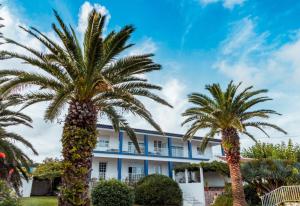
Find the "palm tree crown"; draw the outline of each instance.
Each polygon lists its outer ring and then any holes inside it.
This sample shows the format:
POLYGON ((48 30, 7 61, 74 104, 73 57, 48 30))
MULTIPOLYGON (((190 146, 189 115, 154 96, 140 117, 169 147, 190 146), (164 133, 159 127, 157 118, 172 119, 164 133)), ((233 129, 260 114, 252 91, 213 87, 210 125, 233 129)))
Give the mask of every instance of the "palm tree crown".
POLYGON ((21 87, 34 85, 39 87, 38 91, 33 89, 28 93, 23 95, 26 101, 26 106, 39 102, 46 101, 50 102, 45 114, 45 119, 50 120, 54 119, 59 115, 66 104, 73 100, 84 102, 91 102, 101 114, 105 114, 111 121, 117 131, 121 125, 134 141, 136 138, 134 133, 122 115, 123 112, 130 112, 146 120, 159 131, 161 131, 160 127, 154 122, 149 111, 144 106, 137 96, 144 97, 151 99, 162 104, 170 106, 167 102, 152 92, 151 90, 161 90, 160 86, 155 85, 148 83, 146 79, 142 78, 140 74, 144 74, 156 70, 160 70, 161 66, 152 61, 153 54, 146 54, 126 56, 121 55, 123 51, 134 45, 127 42, 135 28, 131 26, 125 26, 119 32, 113 31, 105 36, 103 34, 103 28, 105 24, 105 17, 93 10, 90 15, 88 21, 88 25, 85 33, 82 48, 72 26, 67 27, 55 10, 54 12, 60 28, 56 24, 52 24, 52 28, 60 39, 61 44, 57 43, 35 28, 28 29, 20 27, 26 32, 36 38, 47 48, 47 52, 41 52, 15 41, 11 39, 5 38, 6 42, 12 44, 16 45, 30 52, 30 56, 8 51, 1 51, 2 58, 16 58, 41 69, 35 72, 29 72, 21 70, 4 70, 0 71, 0 75, 3 80, 2 87, 3 92, 8 93, 21 87))
POLYGON ((222 90, 219 84, 207 85, 205 90, 208 90, 212 97, 203 94, 193 93, 189 96, 189 102, 194 104, 195 106, 186 110, 182 115, 187 118, 182 124, 192 123, 184 137, 186 139, 191 139, 198 130, 203 129, 209 129, 209 132, 205 136, 202 146, 202 150, 205 148, 209 138, 213 138, 224 130, 229 128, 233 128, 241 134, 245 135, 256 141, 255 137, 248 131, 248 128, 255 128, 259 130, 269 137, 268 133, 266 132, 265 127, 269 127, 284 133, 287 134, 283 129, 273 124, 263 121, 259 121, 259 119, 268 119, 272 114, 281 115, 275 111, 268 109, 254 109, 257 104, 271 100, 272 99, 266 96, 261 96, 261 94, 265 94, 268 90, 253 90, 252 86, 247 87, 239 93, 238 90, 241 84, 235 85, 231 81, 230 83, 225 91, 222 90))
POLYGON ((38 154, 31 144, 21 136, 15 133, 7 131, 5 127, 16 125, 23 125, 31 127, 31 118, 20 112, 11 110, 10 108, 21 102, 19 101, 17 96, 10 96, 0 100, 0 152, 4 152, 6 156, 5 160, 6 164, 4 168, 4 165, 0 165, 2 169, 6 171, 1 171, 1 177, 4 173, 4 177, 5 178, 8 169, 12 169, 15 171, 12 175, 10 182, 17 192, 21 183, 21 176, 26 179, 28 178, 27 174, 29 171, 32 160, 15 144, 16 142, 20 143, 24 145, 31 150, 34 154, 38 154))

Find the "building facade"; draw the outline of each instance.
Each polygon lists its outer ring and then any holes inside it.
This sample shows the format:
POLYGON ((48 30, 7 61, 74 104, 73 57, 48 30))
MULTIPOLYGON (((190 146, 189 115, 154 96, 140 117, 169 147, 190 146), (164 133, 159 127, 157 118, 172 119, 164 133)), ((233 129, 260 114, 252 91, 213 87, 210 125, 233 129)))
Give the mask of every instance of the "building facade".
MULTIPOLYGON (((93 180, 104 179, 109 179, 113 178, 130 183, 138 181, 142 177, 151 174, 160 174, 169 176, 179 183, 184 193, 193 193, 194 187, 197 188, 195 196, 198 202, 204 202, 204 188, 208 183, 204 181, 205 176, 199 167, 199 173, 189 173, 187 171, 176 174, 173 168, 180 164, 197 163, 204 161, 210 161, 214 159, 213 150, 213 146, 220 146, 220 140, 216 139, 210 140, 205 151, 201 152, 199 146, 202 140, 202 137, 196 137, 190 141, 183 141, 181 134, 167 133, 163 136, 159 132, 149 130, 135 129, 141 151, 141 153, 138 153, 133 143, 124 131, 116 132, 113 130, 112 126, 99 124, 98 126, 99 134, 96 147, 93 153, 93 157, 91 177, 93 180), (202 196, 198 198, 199 194, 202 196)), ((216 182, 216 179, 210 175, 209 179, 216 182)))

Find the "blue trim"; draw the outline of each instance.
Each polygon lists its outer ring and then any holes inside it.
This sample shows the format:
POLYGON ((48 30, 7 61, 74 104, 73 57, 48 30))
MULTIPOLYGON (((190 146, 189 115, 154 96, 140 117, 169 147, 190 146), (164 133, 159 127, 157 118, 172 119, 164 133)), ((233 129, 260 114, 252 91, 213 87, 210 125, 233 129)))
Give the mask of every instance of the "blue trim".
POLYGON ((191 160, 192 158, 192 146, 191 141, 188 141, 188 155, 191 160))
POLYGON ((144 175, 147 176, 148 175, 148 171, 149 161, 148 160, 144 160, 144 175))
POLYGON ((173 163, 169 161, 168 164, 168 169, 169 177, 172 178, 173 174, 172 169, 173 171, 173 163))
POLYGON ((169 136, 168 138, 168 156, 171 157, 172 157, 172 140, 169 136))
POLYGON ((122 154, 123 142, 123 132, 120 131, 119 134, 119 153, 122 154))
MULTIPOLYGON (((135 132, 151 135, 159 135, 164 136, 161 132, 149 130, 141 129, 134 129, 135 132)), ((98 128, 114 130, 112 126, 110 125, 101 124, 97 124, 97 126, 98 128)), ((182 134, 178 134, 174 133, 164 132, 165 136, 174 137, 178 137, 182 138, 183 136, 182 134)), ((222 141, 219 139, 212 139, 212 138, 208 141, 220 143, 222 141)), ((201 140, 204 138, 199 136, 194 136, 193 139, 197 140, 201 140)), ((123 131, 125 131, 122 128, 120 129, 123 131)))
POLYGON ((118 180, 121 180, 122 174, 122 159, 120 158, 118 158, 117 166, 118 174, 118 180))
MULTIPOLYGON (((143 154, 136 154, 123 152, 122 155, 127 155, 138 156, 151 157, 166 158, 179 159, 183 159, 198 160, 208 161, 210 159, 200 158, 190 158, 192 159, 185 157, 173 157, 158 155, 150 155, 146 156, 143 154)), ((94 150, 93 153, 98 153, 113 154, 119 154, 118 152, 102 151, 94 150)))
POLYGON ((148 136, 146 135, 144 135, 144 152, 147 157, 148 155, 148 136))

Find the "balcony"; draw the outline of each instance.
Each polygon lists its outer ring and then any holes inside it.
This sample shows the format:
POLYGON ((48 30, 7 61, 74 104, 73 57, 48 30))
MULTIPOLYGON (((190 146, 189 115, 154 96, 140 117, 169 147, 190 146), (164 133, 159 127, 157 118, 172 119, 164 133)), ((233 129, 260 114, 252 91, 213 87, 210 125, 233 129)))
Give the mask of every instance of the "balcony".
POLYGON ((163 156, 168 156, 168 148, 164 147, 166 148, 156 148, 152 151, 147 152, 150 154, 148 155, 163 156))
POLYGON ((119 151, 118 148, 113 148, 108 145, 110 144, 103 144, 103 143, 98 141, 96 145, 95 150, 99 151, 112 152, 117 152, 119 151))
POLYGON ((173 147, 171 148, 172 156, 173 157, 184 157, 184 151, 183 147, 173 147))

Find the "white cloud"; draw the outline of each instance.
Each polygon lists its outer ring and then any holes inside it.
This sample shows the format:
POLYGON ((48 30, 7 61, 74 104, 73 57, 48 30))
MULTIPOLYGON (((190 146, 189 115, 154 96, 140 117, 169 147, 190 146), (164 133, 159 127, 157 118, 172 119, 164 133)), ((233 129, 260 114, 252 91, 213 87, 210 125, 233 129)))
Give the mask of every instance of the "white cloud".
POLYGON ((200 0, 200 3, 204 6, 215 3, 222 3, 223 7, 228 9, 232 9, 236 6, 240 6, 247 0, 200 0))
POLYGON ((84 33, 86 29, 88 22, 88 16, 90 12, 94 9, 99 12, 103 15, 106 15, 106 25, 107 25, 111 17, 110 13, 109 12, 106 7, 96 3, 92 5, 90 2, 86 1, 81 5, 80 11, 78 15, 78 26, 77 28, 80 33, 84 33))
POLYGON ((146 39, 139 43, 133 46, 129 51, 129 55, 139 55, 143 54, 154 53, 156 52, 158 48, 156 43, 150 38, 146 38, 146 39))
MULTIPOLYGON (((299 91, 300 81, 300 62, 299 58, 300 50, 300 36, 296 35, 287 42, 283 43, 278 40, 268 44, 269 32, 263 32, 259 33, 255 31, 256 27, 255 19, 246 18, 234 24, 232 30, 224 41, 220 44, 218 60, 215 62, 214 66, 219 72, 236 81, 243 81, 245 85, 254 85, 256 89, 267 88, 271 90, 269 94, 274 100, 263 106, 270 107, 283 114, 283 116, 273 116, 270 120, 288 131, 289 134, 285 139, 283 134, 270 130, 270 135, 275 139, 267 139, 260 133, 255 133, 260 140, 270 142, 278 142, 287 140, 290 137, 299 143, 300 130, 299 125, 300 90, 299 91)), ((252 143, 243 138, 242 141, 244 147, 252 143)))

